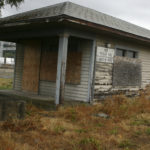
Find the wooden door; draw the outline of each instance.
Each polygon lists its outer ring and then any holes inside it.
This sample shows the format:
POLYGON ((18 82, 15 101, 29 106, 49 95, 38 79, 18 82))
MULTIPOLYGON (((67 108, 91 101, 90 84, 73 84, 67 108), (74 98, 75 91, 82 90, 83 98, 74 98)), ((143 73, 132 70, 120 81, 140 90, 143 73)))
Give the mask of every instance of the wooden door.
POLYGON ((41 42, 39 41, 30 41, 25 43, 24 58, 24 65, 23 72, 22 89, 23 91, 27 91, 33 93, 38 93, 39 85, 39 79, 40 63, 41 47, 41 42))

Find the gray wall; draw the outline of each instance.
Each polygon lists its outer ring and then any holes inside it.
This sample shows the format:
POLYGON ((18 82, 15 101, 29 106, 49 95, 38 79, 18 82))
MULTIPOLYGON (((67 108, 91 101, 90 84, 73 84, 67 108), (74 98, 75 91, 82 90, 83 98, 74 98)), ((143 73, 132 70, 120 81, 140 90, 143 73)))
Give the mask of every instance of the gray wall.
MULTIPOLYGON (((82 57, 81 76, 81 80, 80 84, 77 85, 73 84, 66 84, 65 91, 65 99, 68 100, 72 100, 83 101, 87 102, 88 100, 88 88, 89 74, 91 49, 91 43, 92 42, 83 40, 83 42, 81 42, 80 48, 82 52, 82 57)), ((16 59, 15 76, 14 89, 20 91, 22 90, 22 78, 23 72, 24 54, 24 49, 22 45, 18 44, 17 43, 16 59)), ((40 81, 39 84, 39 94, 45 96, 49 96, 55 98, 55 92, 56 86, 55 82, 44 81, 40 81)))
MULTIPOLYGON (((105 47, 105 43, 110 43, 112 49, 116 49, 116 47, 123 47, 127 49, 133 50, 138 52, 138 58, 137 62, 141 61, 136 65, 138 66, 139 64, 139 69, 138 71, 137 69, 138 75, 137 74, 138 78, 139 76, 138 81, 141 77, 141 87, 139 83, 139 80, 137 84, 125 86, 126 85, 114 86, 113 88, 113 65, 115 64, 109 63, 96 63, 96 67, 95 86, 95 96, 109 94, 114 93, 121 90, 124 91, 136 91, 140 89, 141 88, 145 88, 146 85, 150 84, 150 48, 149 46, 145 46, 137 43, 124 40, 120 40, 120 39, 103 36, 99 36, 98 38, 97 36, 97 46, 104 47, 105 47), (141 75, 139 72, 140 69, 141 71, 141 75)), ((134 64, 134 61, 133 62, 134 64)))
POLYGON ((112 88, 112 71, 113 65, 110 63, 108 63, 96 62, 96 66, 95 81, 95 96, 97 95, 106 94, 110 92, 112 88))
MULTIPOLYGON (((65 99, 68 100, 86 101, 88 101, 88 88, 89 72, 90 62, 91 46, 91 42, 83 41, 85 42, 81 42, 80 48, 82 52, 82 59, 81 76, 81 81, 79 85, 67 84, 66 83, 65 92, 65 99)), ((56 85, 54 82, 42 81, 40 81, 40 88, 39 86, 40 92, 39 90, 40 95, 51 96, 51 97, 55 97, 55 93, 56 85)))
MULTIPOLYGON (((146 46, 136 43, 119 39, 102 36, 98 36, 97 39, 97 46, 105 47, 105 43, 109 43, 111 44, 111 48, 115 49, 117 45, 118 46, 121 46, 138 51, 138 58, 141 62, 141 67, 142 73, 141 75, 142 79, 141 88, 145 88, 146 85, 150 84, 150 53, 150 47, 146 46)), ((90 42, 82 42, 81 47, 83 53, 82 54, 82 61, 81 80, 81 84, 77 85, 66 84, 65 93, 65 99, 71 100, 86 101, 88 100, 88 87, 89 73, 90 63, 91 47, 90 42)), ((95 85, 95 94, 107 94, 115 91, 122 90, 128 90, 135 91, 139 89, 140 88, 139 86, 121 87, 115 87, 115 89, 112 85, 113 77, 113 64, 109 63, 105 64, 106 63, 96 63, 95 85)), ((24 50, 22 46, 18 44, 17 43, 16 61, 15 78, 14 89, 16 90, 20 90, 21 92, 22 82, 23 64, 24 54, 24 50)), ((55 97, 55 89, 56 87, 55 82, 41 81, 40 80, 39 89, 39 94, 44 96, 48 96, 55 97)))
POLYGON ((23 71, 24 57, 24 48, 21 44, 17 44, 16 47, 16 59, 15 63, 14 78, 14 89, 18 91, 21 91, 22 87, 22 79, 23 71))

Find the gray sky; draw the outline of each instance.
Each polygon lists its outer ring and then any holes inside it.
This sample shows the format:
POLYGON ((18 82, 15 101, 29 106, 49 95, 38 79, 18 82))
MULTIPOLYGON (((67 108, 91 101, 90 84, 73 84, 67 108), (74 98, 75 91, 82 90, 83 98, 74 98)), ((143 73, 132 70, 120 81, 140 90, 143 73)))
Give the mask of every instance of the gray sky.
MULTIPOLYGON (((74 2, 76 3, 99 11, 116 17, 127 21, 138 25, 146 28, 150 29, 150 1, 148 0, 71 0, 69 1, 74 2)), ((42 7, 61 2, 63 2, 66 0, 25 0, 25 2, 21 5, 20 5, 19 9, 13 8, 15 7, 11 8, 9 6, 5 6, 5 7, 2 11, 2 15, 4 16, 2 17, 11 15, 33 9, 42 7)))

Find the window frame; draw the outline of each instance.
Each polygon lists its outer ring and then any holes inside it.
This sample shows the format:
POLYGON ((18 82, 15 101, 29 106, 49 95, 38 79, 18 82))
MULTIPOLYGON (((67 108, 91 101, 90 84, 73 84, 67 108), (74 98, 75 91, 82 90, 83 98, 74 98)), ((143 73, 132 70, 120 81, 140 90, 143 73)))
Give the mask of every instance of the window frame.
POLYGON ((116 46, 115 49, 115 56, 117 56, 117 50, 121 50, 125 51, 125 55, 123 56, 119 56, 122 57, 130 58, 132 57, 128 57, 127 54, 129 52, 133 52, 134 54, 132 55, 136 56, 131 59, 135 59, 139 58, 139 51, 132 48, 121 46, 116 46))

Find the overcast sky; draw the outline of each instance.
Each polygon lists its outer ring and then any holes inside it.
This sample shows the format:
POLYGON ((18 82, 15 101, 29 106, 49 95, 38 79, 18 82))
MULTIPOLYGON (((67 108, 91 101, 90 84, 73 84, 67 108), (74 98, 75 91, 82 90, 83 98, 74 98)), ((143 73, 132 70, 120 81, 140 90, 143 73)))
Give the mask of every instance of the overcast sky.
MULTIPOLYGON (((148 0, 69 0, 72 2, 94 9, 107 14, 120 18, 127 21, 138 25, 146 28, 150 29, 150 1, 148 0)), ((18 9, 14 8, 15 7, 11 8, 9 6, 5 6, 5 7, 2 11, 2 15, 4 16, 2 17, 11 15, 33 9, 42 7, 61 2, 63 2, 66 0, 24 0, 26 1, 22 4, 20 6, 18 9)))

